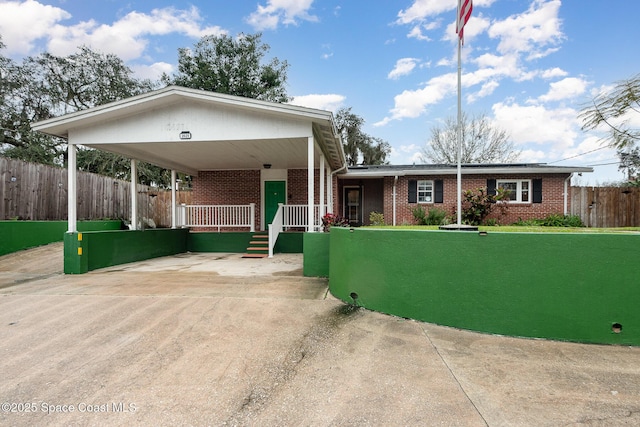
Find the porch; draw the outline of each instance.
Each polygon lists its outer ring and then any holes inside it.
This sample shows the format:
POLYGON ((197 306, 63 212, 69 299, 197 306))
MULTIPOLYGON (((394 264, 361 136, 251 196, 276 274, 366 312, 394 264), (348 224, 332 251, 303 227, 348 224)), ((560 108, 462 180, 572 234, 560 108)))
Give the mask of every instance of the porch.
MULTIPOLYGON (((247 230, 252 233, 256 231, 256 203, 251 203, 247 205, 190 205, 182 204, 177 207, 176 227, 186 227, 196 230, 213 230, 218 232, 231 230, 247 230)), ((310 228, 309 223, 309 207, 305 205, 287 205, 279 203, 267 230, 268 234, 268 257, 273 257, 274 249, 280 235, 284 231, 322 231, 322 218, 327 212, 327 205, 313 205, 313 221, 310 228)))

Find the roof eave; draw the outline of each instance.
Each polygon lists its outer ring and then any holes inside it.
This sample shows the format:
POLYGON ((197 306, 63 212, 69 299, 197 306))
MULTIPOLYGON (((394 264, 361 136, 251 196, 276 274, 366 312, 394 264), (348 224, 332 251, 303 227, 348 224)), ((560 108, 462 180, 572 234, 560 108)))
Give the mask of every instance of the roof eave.
MULTIPOLYGON (((480 168, 462 168, 463 175, 511 174, 555 174, 588 173, 593 172, 593 168, 585 167, 542 166, 533 168, 531 167, 492 167, 488 166, 480 168)), ((393 176, 443 175, 457 175, 457 168, 416 168, 380 170, 348 170, 341 176, 344 178, 371 178, 393 176)))

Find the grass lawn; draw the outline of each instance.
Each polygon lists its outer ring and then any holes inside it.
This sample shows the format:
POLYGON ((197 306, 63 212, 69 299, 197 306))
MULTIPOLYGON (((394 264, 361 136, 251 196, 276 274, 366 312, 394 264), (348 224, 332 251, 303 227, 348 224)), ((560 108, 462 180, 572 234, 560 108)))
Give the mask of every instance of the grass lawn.
MULTIPOLYGON (((478 231, 495 232, 512 232, 519 233, 526 232, 549 233, 613 233, 640 234, 640 227, 601 228, 573 227, 556 227, 534 226, 479 226, 478 231)), ((440 226, 401 225, 403 226, 369 226, 364 228, 370 228, 400 230, 438 230, 440 226)))

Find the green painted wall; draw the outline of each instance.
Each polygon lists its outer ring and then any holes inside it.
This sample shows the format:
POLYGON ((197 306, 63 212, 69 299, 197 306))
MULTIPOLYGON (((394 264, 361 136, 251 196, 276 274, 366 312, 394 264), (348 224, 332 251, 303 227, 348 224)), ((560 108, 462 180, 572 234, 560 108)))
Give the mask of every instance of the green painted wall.
POLYGON ((280 233, 278 239, 274 248, 274 253, 303 253, 303 237, 305 233, 301 232, 284 232, 280 233))
MULTIPOLYGON (((33 247, 44 245, 55 242, 63 241, 64 234, 68 228, 68 221, 0 221, 0 256, 6 254, 33 247)), ((79 221, 77 224, 79 231, 121 230, 123 223, 119 220, 101 220, 99 221, 79 221)))
POLYGON ((217 252, 244 253, 247 249, 254 233, 246 232, 226 232, 222 233, 214 232, 193 232, 188 234, 188 251, 193 252, 217 252))
POLYGON ((65 233, 65 249, 64 270, 66 274, 80 274, 100 268, 169 255, 186 252, 187 250, 188 229, 153 229, 142 231, 116 231, 69 233, 65 233))
POLYGON ((330 254, 330 292, 344 301, 353 302, 351 294, 357 294, 357 304, 373 310, 444 325, 485 332, 524 337, 536 337, 583 342, 640 345, 640 264, 637 260, 640 235, 612 234, 532 233, 489 233, 484 236, 474 232, 344 229, 331 229, 330 254), (613 333, 612 326, 615 322, 622 325, 622 333, 613 333))
POLYGON ((330 233, 303 233, 304 237, 303 242, 304 246, 303 269, 303 275, 309 277, 329 277, 329 269, 330 237, 330 233))

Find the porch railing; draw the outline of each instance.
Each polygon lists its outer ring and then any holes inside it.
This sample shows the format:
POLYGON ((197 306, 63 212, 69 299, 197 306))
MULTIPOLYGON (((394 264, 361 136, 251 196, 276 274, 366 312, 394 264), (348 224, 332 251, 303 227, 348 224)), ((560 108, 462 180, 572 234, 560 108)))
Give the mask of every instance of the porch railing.
POLYGON ((279 235, 283 229, 283 221, 284 213, 283 204, 279 204, 271 224, 268 225, 268 254, 269 258, 273 257, 273 251, 277 240, 279 235))
POLYGON ((177 225, 187 227, 201 227, 218 228, 218 232, 222 228, 249 228, 250 233, 255 231, 255 202, 248 205, 187 205, 183 204, 179 206, 178 212, 177 225))
MULTIPOLYGON (((308 223, 308 205, 283 205, 283 228, 306 228, 308 223)), ((317 231, 321 228, 322 224, 319 205, 314 205, 314 227, 317 231)))
MULTIPOLYGON (((285 228, 306 228, 308 223, 308 205, 286 205, 280 204, 271 224, 268 225, 269 239, 269 257, 273 257, 273 251, 279 235, 285 228)), ((314 229, 320 229, 321 225, 320 209, 319 205, 314 205, 314 229)))

